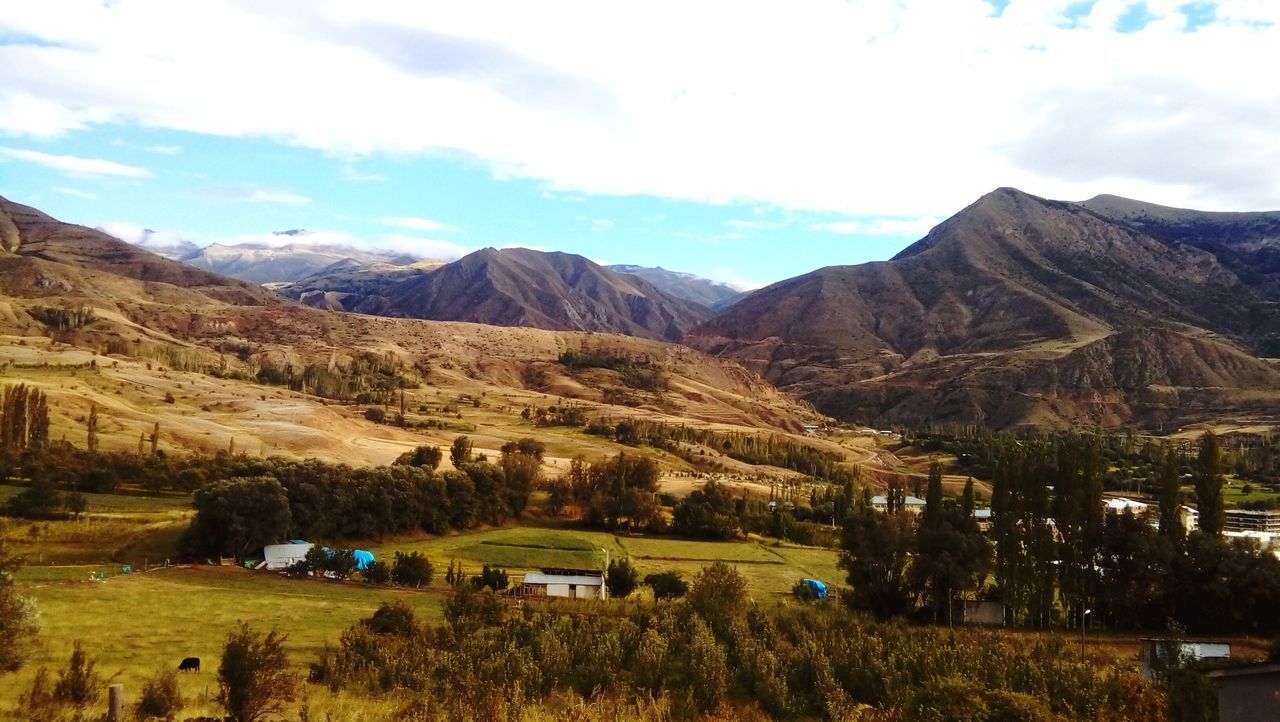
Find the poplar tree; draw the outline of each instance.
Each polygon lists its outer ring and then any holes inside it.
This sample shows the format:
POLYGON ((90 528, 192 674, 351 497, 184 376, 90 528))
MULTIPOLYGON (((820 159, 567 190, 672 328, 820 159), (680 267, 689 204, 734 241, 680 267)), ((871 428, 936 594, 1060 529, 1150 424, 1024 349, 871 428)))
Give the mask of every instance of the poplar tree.
POLYGON ((87 421, 87 448, 90 453, 96 453, 98 446, 98 440, 97 436, 99 419, 98 418, 98 411, 96 403, 91 403, 90 412, 87 421))
POLYGON ((1160 512, 1159 531, 1160 535, 1178 542, 1185 538, 1185 529, 1180 509, 1182 498, 1176 451, 1171 445, 1166 445, 1158 471, 1158 477, 1160 489, 1160 512))
POLYGON ((1195 484, 1199 514, 1199 527, 1207 535, 1220 536, 1224 525, 1224 508, 1222 492, 1223 479, 1221 447, 1219 441, 1212 431, 1206 431, 1200 441, 1195 484))

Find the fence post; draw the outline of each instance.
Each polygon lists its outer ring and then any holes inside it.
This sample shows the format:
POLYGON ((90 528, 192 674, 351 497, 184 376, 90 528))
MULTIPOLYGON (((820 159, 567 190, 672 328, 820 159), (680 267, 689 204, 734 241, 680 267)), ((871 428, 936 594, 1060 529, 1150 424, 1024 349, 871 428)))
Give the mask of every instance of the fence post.
POLYGON ((124 684, 113 684, 109 686, 109 706, 107 716, 108 722, 123 722, 124 718, 124 684))

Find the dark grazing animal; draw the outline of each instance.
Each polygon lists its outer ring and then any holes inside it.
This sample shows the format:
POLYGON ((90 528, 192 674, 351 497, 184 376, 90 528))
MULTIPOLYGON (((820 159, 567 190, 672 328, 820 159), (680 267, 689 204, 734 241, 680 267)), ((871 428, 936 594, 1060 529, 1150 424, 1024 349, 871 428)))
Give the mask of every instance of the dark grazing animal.
POLYGON ((193 671, 199 674, 200 670, 200 659, 196 657, 188 657, 181 662, 178 668, 179 671, 193 671))

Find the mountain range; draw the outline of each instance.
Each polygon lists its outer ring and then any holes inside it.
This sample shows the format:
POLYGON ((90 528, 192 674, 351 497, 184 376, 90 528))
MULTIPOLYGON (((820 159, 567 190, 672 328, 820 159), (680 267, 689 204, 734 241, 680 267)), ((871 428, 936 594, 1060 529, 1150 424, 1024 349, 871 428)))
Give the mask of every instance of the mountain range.
POLYGON ((691 332, 685 342, 705 351, 737 360, 831 415, 890 423, 929 419, 987 423, 996 426, 1060 426, 1084 421, 1109 425, 1137 420, 1158 425, 1204 415, 1206 404, 1274 415, 1267 403, 1254 403, 1252 392, 1280 391, 1280 370, 1260 357, 1276 352, 1280 326, 1277 298, 1266 274, 1240 275, 1231 262, 1254 247, 1268 248, 1266 228, 1250 224, 1251 233, 1218 231, 1217 216, 1184 211, 1178 224, 1150 222, 1152 216, 1105 214, 1090 207, 1137 208, 1102 198, 1083 203, 1051 201, 1005 187, 980 198, 887 262, 828 267, 763 288, 691 332), (1199 234, 1170 234, 1189 225, 1202 228, 1199 234), (1201 398, 1205 389, 1214 389, 1216 402, 1201 398))
MULTIPOLYGON (((19 295, 69 287, 77 268, 178 286, 163 293, 181 302, 194 294, 211 303, 289 305, 269 290, 193 267, 194 263, 256 279, 303 277, 269 284, 283 295, 315 309, 408 318, 622 334, 685 344, 706 353, 740 363, 789 393, 838 418, 881 424, 956 421, 997 427, 1142 424, 1159 427, 1221 417, 1275 420, 1280 404, 1280 368, 1268 358, 1280 355, 1280 212, 1214 213, 1169 208, 1106 195, 1078 203, 1044 199, 1004 187, 984 196, 887 261, 825 268, 743 295, 721 284, 659 268, 599 265, 581 256, 518 248, 482 249, 451 263, 307 244, 244 248, 210 246, 179 264, 88 229, 59 223, 31 208, 2 202, 0 280, 19 295)), ((83 273, 80 282, 103 284, 103 274, 83 273)))

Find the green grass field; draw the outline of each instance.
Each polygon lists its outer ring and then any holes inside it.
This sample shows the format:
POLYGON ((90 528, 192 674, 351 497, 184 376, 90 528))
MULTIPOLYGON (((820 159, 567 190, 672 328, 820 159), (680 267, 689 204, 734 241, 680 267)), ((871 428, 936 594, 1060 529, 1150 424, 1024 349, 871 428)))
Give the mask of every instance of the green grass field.
MULTIPOLYGON (((606 558, 630 557, 642 574, 678 570, 689 580, 714 560, 734 564, 748 581, 750 594, 761 604, 778 604, 800 577, 811 576, 833 583, 839 580, 835 551, 753 541, 711 542, 622 535, 560 527, 517 526, 432 537, 414 537, 358 546, 372 550, 381 560, 392 561, 395 551, 421 551, 435 564, 436 580, 424 591, 366 587, 362 583, 288 579, 280 575, 231 567, 178 567, 121 575, 122 563, 158 562, 169 555, 190 514, 187 499, 93 494, 90 513, 82 520, 10 522, 0 531, 16 551, 27 555, 29 564, 16 575, 21 591, 36 598, 43 627, 35 657, 20 672, 0 678, 0 719, 9 714, 37 668, 62 669, 77 639, 98 662, 98 671, 125 684, 128 697, 134 700, 143 680, 191 655, 203 659, 204 674, 179 675, 184 696, 197 704, 183 715, 218 713, 204 698, 216 693, 216 666, 226 634, 242 619, 261 631, 276 628, 288 635, 287 649, 298 673, 303 675, 327 643, 335 646, 342 631, 390 599, 406 599, 426 622, 440 621, 446 594, 444 576, 450 561, 462 562, 468 574, 478 573, 482 564, 502 566, 516 575, 543 567, 603 568, 606 558), (89 581, 95 571, 107 574, 106 582, 89 581)), ((374 701, 308 688, 314 710, 335 719, 382 720, 394 708, 395 700, 374 701)), ((0 496, 16 493, 15 487, 0 487, 0 496)))

